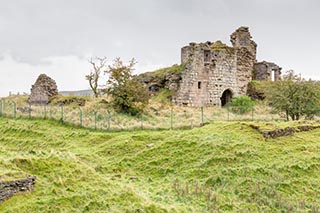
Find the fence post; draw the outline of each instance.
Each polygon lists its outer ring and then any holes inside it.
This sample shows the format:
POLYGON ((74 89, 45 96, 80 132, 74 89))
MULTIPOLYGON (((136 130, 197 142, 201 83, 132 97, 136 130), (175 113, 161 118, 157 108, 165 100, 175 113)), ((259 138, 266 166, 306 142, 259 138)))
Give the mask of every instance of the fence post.
POLYGON ((31 111, 32 113, 31 103, 29 103, 29 111, 28 109, 29 115, 29 119, 31 119, 31 111))
POLYGON ((204 114, 203 107, 201 107, 201 125, 205 124, 204 123, 204 114))
POLYGON ((110 123, 111 117, 110 112, 111 111, 107 110, 108 113, 107 118, 107 131, 110 131, 110 123))
POLYGON ((171 131, 173 128, 173 107, 171 107, 171 116, 170 127, 171 131))
POLYGON ((96 125, 97 121, 97 112, 94 112, 94 128, 96 131, 97 127, 96 125))
POLYGON ((13 112, 13 116, 16 120, 16 115, 17 111, 16 102, 13 101, 13 107, 14 107, 13 112))
POLYGON ((80 123, 80 127, 82 127, 82 110, 79 106, 79 115, 80 123))
POLYGON ((2 101, 0 99, 0 117, 2 117, 2 101))
POLYGON ((49 114, 49 119, 52 119, 52 108, 55 106, 52 106, 48 108, 49 114))
POLYGON ((61 107, 61 123, 64 123, 64 109, 63 105, 59 106, 61 107))
POLYGON ((141 115, 141 128, 143 131, 144 126, 143 128, 143 115, 141 115))
POLYGON ((252 107, 252 122, 254 119, 254 107, 252 107))
POLYGON ((44 119, 48 118, 47 117, 47 111, 46 107, 47 107, 45 103, 44 105, 44 119))
POLYGON ((229 105, 227 105, 227 119, 229 122, 229 105))

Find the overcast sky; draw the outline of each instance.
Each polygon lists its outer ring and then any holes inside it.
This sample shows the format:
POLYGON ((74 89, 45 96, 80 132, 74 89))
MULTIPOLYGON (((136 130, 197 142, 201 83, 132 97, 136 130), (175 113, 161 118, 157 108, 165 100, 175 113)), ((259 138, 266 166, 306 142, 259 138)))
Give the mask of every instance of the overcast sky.
POLYGON ((148 71, 174 64, 180 63, 180 48, 190 42, 200 42, 221 40, 230 45, 229 36, 238 26, 248 26, 254 39, 258 45, 258 60, 265 60, 275 62, 285 70, 292 69, 308 78, 320 79, 318 65, 320 57, 320 0, 118 0, 114 1, 106 0, 0 0, 0 96, 7 96, 10 90, 15 93, 30 92, 30 88, 39 74, 45 73, 56 80, 59 90, 72 90, 87 89, 88 85, 84 76, 89 72, 90 67, 87 61, 91 56, 106 56, 110 62, 117 57, 127 60, 133 57, 138 61, 136 68, 137 73, 148 71))

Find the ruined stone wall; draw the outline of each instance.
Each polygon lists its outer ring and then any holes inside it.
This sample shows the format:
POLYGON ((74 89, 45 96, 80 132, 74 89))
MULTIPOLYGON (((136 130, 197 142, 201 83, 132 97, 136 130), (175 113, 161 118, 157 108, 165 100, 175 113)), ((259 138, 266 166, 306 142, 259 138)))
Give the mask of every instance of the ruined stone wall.
POLYGON ((239 48, 237 48, 237 74, 237 83, 239 91, 239 95, 243 95, 242 96, 246 95, 247 91, 248 83, 252 80, 252 76, 254 64, 256 60, 254 55, 247 48, 243 47, 239 48))
POLYGON ((274 63, 263 61, 261 62, 255 63, 254 68, 254 80, 272 80, 276 81, 280 80, 281 73, 281 69, 283 69, 274 63))
POLYGON ((58 95, 58 91, 56 83, 53 79, 48 76, 44 74, 40 74, 42 75, 39 75, 34 85, 32 85, 31 92, 31 94, 28 99, 29 103, 42 104, 46 104, 48 103, 50 98, 56 95, 58 95))
POLYGON ((217 106, 224 105, 234 97, 247 95, 248 85, 251 80, 265 80, 270 79, 273 74, 275 80, 280 80, 281 68, 274 63, 266 62, 257 62, 256 55, 257 44, 253 41, 248 27, 240 27, 230 35, 230 39, 232 46, 228 46, 220 41, 200 43, 191 43, 181 49, 181 63, 183 67, 178 73, 172 72, 165 75, 140 75, 139 81, 147 85, 151 92, 155 92, 163 88, 167 88, 176 93, 172 99, 173 103, 179 105, 186 105, 194 107, 206 106, 210 105, 217 106))
POLYGON ((246 95, 248 83, 252 80, 252 75, 254 67, 254 63, 256 62, 256 51, 257 45, 253 40, 248 27, 241 27, 231 34, 230 39, 231 42, 236 51, 237 61, 237 82, 239 90, 239 95, 246 95))
POLYGON ((231 42, 234 47, 230 47, 220 41, 201 43, 191 43, 187 46, 181 49, 181 62, 186 64, 186 68, 182 75, 182 78, 179 89, 173 101, 175 104, 182 105, 187 105, 195 107, 210 105, 222 105, 221 101, 223 93, 228 90, 234 98, 239 95, 245 95, 247 90, 247 85, 252 79, 253 66, 256 61, 256 43, 251 40, 251 36, 248 28, 242 26, 231 35, 231 42))
POLYGON ((182 80, 180 84, 180 87, 175 97, 174 102, 179 105, 187 105, 195 107, 209 105, 221 105, 220 97, 224 91, 228 89, 237 95, 238 91, 236 79, 236 57, 234 49, 225 45, 222 42, 218 41, 215 43, 207 42, 198 44, 192 43, 188 46, 182 48, 181 52, 182 58, 182 63, 187 63, 186 68, 182 75, 182 80))
POLYGON ((207 93, 208 73, 205 69, 204 63, 204 51, 210 48, 205 44, 200 44, 190 43, 190 45, 183 48, 181 52, 182 56, 182 63, 187 63, 186 68, 182 75, 182 79, 178 93, 178 96, 175 98, 178 104, 185 105, 189 105, 193 106, 203 104, 200 102, 206 102, 207 98, 208 100, 207 93))
POLYGON ((8 182, 1 182, 0 180, 0 203, 1 203, 5 200, 15 195, 16 193, 24 191, 33 191, 34 186, 36 177, 32 176, 32 177, 30 176, 25 179, 8 182))
POLYGON ((229 48, 222 49, 215 49, 211 52, 214 56, 214 60, 212 65, 211 74, 209 78, 209 94, 210 98, 206 105, 221 106, 221 98, 224 91, 228 90, 233 94, 231 95, 237 96, 239 93, 237 82, 236 57, 234 49, 229 48))

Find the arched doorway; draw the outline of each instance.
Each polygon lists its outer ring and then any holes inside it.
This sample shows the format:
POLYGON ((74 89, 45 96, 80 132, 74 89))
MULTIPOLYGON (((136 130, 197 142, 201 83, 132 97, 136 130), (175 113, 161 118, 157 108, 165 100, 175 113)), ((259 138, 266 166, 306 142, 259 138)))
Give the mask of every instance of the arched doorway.
POLYGON ((221 104, 222 108, 224 106, 231 101, 232 97, 232 93, 231 90, 228 89, 224 91, 220 99, 221 99, 221 104))

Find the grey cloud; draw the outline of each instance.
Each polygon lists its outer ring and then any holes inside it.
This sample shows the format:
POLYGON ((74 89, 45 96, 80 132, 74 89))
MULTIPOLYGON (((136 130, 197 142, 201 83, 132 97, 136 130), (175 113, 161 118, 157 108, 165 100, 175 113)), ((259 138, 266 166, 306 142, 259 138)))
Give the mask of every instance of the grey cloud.
POLYGON ((290 63, 300 69, 304 64, 307 70, 316 70, 316 60, 309 60, 312 55, 318 54, 319 44, 317 40, 320 33, 317 27, 320 18, 317 10, 320 5, 318 0, 258 0, 154 0, 121 0, 115 1, 91 0, 60 0, 50 1, 38 0, 20 1, 16 0, 6 1, 1 0, 0 15, 0 53, 10 53, 15 59, 33 64, 41 63, 43 58, 53 56, 75 55, 83 58, 87 54, 104 55, 111 59, 119 56, 127 58, 135 57, 139 61, 152 61, 159 64, 179 63, 180 47, 192 41, 221 40, 228 43, 230 33, 239 26, 246 25, 250 27, 254 38, 259 46, 258 52, 259 57, 274 60, 280 64, 284 62, 287 67, 290 63), (293 50, 304 53, 304 55, 294 56, 293 50), (301 62, 297 63, 298 58, 301 62))

